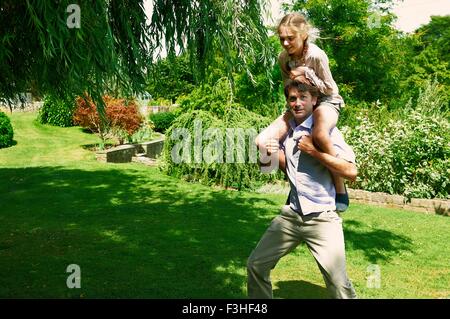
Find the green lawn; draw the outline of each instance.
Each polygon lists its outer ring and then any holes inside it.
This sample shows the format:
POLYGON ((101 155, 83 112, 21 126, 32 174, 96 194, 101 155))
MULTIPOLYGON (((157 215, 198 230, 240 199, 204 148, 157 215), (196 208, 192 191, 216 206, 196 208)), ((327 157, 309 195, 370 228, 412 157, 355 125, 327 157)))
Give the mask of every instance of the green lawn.
MULTIPOLYGON (((138 164, 106 164, 96 162, 93 154, 81 146, 98 142, 96 136, 84 133, 78 128, 60 128, 35 124, 35 113, 12 114, 16 145, 0 151, 0 294, 0 298, 214 298, 246 298, 246 259, 284 200, 284 196, 228 191, 180 181, 162 174, 157 169, 138 164), (66 267, 74 263, 81 267, 81 289, 68 289, 66 267)), ((348 271, 360 298, 450 298, 450 219, 446 217, 355 204, 343 215, 347 249, 348 271), (377 265, 381 272, 381 288, 369 288, 366 283, 372 265, 377 265)), ((282 259, 272 273, 275 298, 327 298, 322 278, 313 259, 303 244, 291 254, 282 259)))

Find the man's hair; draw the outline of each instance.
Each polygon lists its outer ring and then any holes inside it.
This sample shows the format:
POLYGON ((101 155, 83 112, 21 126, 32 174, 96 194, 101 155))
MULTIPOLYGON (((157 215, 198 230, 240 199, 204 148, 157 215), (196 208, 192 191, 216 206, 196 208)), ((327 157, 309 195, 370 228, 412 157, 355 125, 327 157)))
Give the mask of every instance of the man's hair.
POLYGON ((316 87, 302 83, 296 81, 290 80, 286 83, 286 84, 284 88, 284 94, 286 98, 288 98, 290 89, 294 88, 299 92, 308 92, 314 97, 318 97, 319 95, 319 91, 316 87))

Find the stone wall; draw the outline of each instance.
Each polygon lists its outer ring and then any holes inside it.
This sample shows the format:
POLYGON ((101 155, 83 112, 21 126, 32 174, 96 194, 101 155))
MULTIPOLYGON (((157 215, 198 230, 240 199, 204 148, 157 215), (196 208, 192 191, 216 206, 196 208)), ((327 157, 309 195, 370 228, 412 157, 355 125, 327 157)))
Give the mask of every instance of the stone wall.
MULTIPOLYGON (((349 187, 348 191, 350 200, 350 203, 360 203, 385 207, 405 209, 411 211, 420 212, 430 214, 436 214, 450 216, 450 200, 438 199, 419 199, 413 198, 409 203, 406 197, 399 195, 391 195, 384 193, 350 189, 349 187)), ((285 182, 281 183, 264 185, 256 191, 260 193, 282 194, 286 196, 289 194, 289 184, 285 182)))
POLYGON ((438 199, 419 199, 413 198, 409 203, 404 196, 398 195, 390 195, 385 193, 362 191, 364 190, 358 190, 348 189, 349 195, 351 202, 369 204, 386 207, 399 208, 403 208, 408 210, 432 214, 436 214, 450 216, 450 200, 438 199))
MULTIPOLYGON (((164 142, 164 138, 160 138, 160 139, 148 142, 137 144, 130 144, 122 145, 106 150, 97 152, 96 157, 98 161, 108 162, 115 163, 125 163, 132 162, 134 157, 144 157, 155 160, 161 153, 163 148, 164 142)), ((139 160, 135 159, 134 162, 142 162, 144 159, 139 160)), ((150 161, 153 163, 155 161, 150 161)))
MULTIPOLYGON (((23 112, 38 111, 43 105, 43 101, 36 101, 32 102, 27 102, 21 103, 15 102, 17 103, 12 104, 12 108, 13 112, 23 112)), ((0 103, 0 111, 2 111, 9 114, 10 110, 9 105, 2 103, 0 103)))
POLYGON ((143 143, 140 144, 146 154, 147 157, 151 158, 155 158, 160 155, 163 149, 164 141, 163 137, 160 139, 143 143))
POLYGON ((106 150, 97 152, 96 154, 97 160, 102 161, 114 163, 126 163, 131 162, 132 158, 136 153, 136 150, 134 145, 122 145, 106 150))

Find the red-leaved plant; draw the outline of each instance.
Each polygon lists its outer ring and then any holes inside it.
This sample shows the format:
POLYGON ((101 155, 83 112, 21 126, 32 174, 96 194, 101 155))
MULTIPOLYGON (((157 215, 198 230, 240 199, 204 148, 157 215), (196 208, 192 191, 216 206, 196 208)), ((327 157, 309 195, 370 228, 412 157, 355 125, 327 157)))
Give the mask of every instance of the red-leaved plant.
POLYGON ((135 101, 122 99, 118 99, 108 96, 104 96, 103 100, 105 104, 105 112, 106 118, 102 121, 96 106, 89 96, 77 97, 76 102, 76 109, 74 115, 74 123, 80 126, 88 129, 95 133, 98 133, 103 142, 108 138, 114 137, 118 140, 119 144, 123 144, 125 139, 129 139, 140 127, 143 121, 143 119, 138 110, 138 107, 135 101))

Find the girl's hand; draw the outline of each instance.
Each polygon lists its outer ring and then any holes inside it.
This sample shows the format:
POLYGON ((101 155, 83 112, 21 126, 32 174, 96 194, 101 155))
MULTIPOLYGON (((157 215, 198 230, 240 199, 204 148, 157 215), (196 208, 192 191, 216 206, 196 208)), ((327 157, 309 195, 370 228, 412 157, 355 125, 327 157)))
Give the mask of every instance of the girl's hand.
POLYGON ((291 70, 290 73, 290 77, 291 79, 295 79, 297 77, 301 76, 305 76, 306 70, 309 68, 302 66, 298 67, 295 67, 297 68, 291 70))
POLYGON ((299 76, 291 79, 295 81, 296 81, 300 83, 303 83, 308 85, 312 85, 310 81, 303 75, 299 76))

